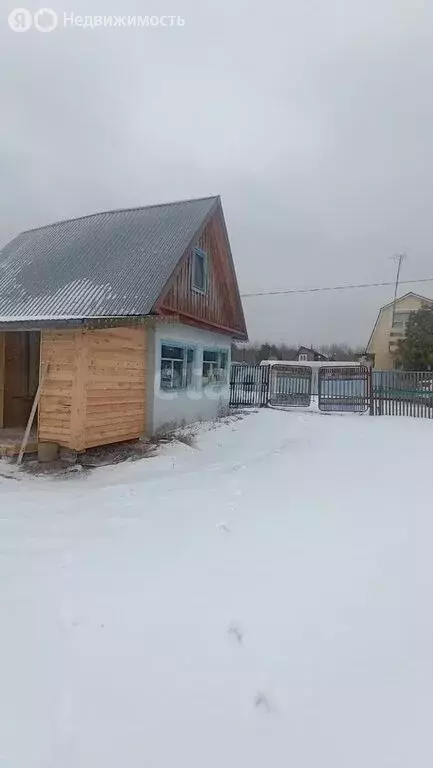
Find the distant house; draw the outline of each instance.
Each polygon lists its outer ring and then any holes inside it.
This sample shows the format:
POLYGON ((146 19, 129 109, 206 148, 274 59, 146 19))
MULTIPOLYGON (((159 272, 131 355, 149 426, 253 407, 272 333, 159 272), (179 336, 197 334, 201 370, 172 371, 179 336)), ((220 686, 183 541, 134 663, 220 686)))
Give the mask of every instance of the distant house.
POLYGON ((395 302, 391 302, 385 305, 380 309, 366 349, 366 353, 370 359, 374 361, 374 367, 381 370, 392 370, 395 366, 398 341, 405 338, 406 325, 411 313, 426 305, 432 306, 433 300, 410 291, 395 302))
POLYGON ((61 222, 22 233, 0 251, 0 449, 5 430, 23 434, 38 387, 41 393, 32 448, 40 442, 52 442, 76 451, 100 445, 129 440, 179 423, 215 417, 221 407, 229 401, 229 374, 232 340, 247 340, 247 332, 220 197, 213 197, 133 209, 105 212, 61 222))
POLYGON ((326 361, 328 358, 324 355, 311 347, 300 346, 296 354, 296 360, 300 362, 322 361, 326 361))

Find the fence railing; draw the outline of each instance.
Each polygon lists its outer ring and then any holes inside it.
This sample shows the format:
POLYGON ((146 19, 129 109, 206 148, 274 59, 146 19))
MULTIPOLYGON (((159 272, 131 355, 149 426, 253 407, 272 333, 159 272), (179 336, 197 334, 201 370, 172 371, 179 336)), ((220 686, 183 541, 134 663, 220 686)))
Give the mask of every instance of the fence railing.
POLYGON ((313 404, 321 410, 329 412, 336 411, 368 412, 372 415, 389 415, 433 418, 433 372, 376 371, 364 366, 323 366, 312 370, 311 366, 302 364, 290 366, 283 364, 248 366, 242 365, 232 366, 230 381, 230 406, 246 406, 308 407, 313 404))
POLYGON ((385 415, 408 416, 427 418, 433 418, 433 372, 386 371, 373 371, 372 376, 373 395, 372 400, 372 415, 385 415))

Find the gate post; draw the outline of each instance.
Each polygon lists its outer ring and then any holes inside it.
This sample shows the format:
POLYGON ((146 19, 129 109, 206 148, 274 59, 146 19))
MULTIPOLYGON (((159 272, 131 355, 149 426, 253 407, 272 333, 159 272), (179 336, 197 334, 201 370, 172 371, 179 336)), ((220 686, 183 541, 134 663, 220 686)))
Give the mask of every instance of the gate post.
POLYGON ((369 415, 373 416, 375 413, 374 389, 373 386, 373 370, 371 366, 368 366, 367 381, 368 390, 369 406, 369 415))
POLYGON ((270 373, 271 365, 264 365, 260 367, 262 372, 260 378, 261 382, 260 387, 260 407, 267 407, 269 402, 269 391, 270 373))

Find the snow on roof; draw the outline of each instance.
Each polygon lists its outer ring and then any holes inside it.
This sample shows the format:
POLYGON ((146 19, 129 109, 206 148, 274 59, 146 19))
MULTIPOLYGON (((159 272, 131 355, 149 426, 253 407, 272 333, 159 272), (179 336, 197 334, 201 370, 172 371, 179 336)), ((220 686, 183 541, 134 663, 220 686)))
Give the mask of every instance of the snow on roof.
POLYGON ((150 312, 177 265, 202 225, 221 203, 218 196, 170 204, 94 214, 89 216, 59 222, 20 234, 0 251, 0 315, 11 320, 28 320, 32 318, 47 318, 58 319, 71 317, 144 315, 150 312))

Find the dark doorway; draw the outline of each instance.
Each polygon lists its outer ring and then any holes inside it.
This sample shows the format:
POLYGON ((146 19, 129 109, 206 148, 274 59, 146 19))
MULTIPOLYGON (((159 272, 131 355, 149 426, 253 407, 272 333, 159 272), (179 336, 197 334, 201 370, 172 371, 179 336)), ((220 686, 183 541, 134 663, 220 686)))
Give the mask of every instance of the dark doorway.
POLYGON ((38 386, 39 376, 40 332, 14 332, 4 333, 4 389, 3 412, 3 428, 25 427, 27 423, 38 386))

